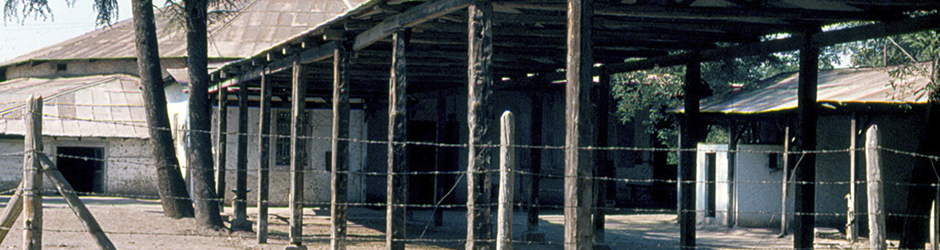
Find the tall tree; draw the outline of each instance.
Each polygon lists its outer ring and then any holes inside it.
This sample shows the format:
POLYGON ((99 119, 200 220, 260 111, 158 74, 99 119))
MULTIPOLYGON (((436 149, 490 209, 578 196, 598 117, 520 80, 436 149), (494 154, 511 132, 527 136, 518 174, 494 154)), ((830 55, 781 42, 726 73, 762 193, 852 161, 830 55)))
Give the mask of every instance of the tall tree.
POLYGON ((173 218, 193 217, 193 210, 192 203, 187 192, 185 183, 181 175, 178 159, 176 155, 167 114, 167 106, 162 77, 152 0, 133 0, 133 20, 134 24, 138 70, 145 104, 147 111, 148 126, 150 129, 152 152, 156 165, 158 190, 166 216, 173 218))
MULTIPOLYGON (((157 175, 158 193, 161 199, 165 215, 172 218, 193 217, 192 204, 187 193, 185 183, 182 178, 178 161, 176 157, 166 109, 166 101, 162 76, 154 22, 153 5, 151 0, 133 0, 133 14, 140 81, 143 88, 142 94, 146 106, 148 127, 150 128, 151 142, 157 175)), ((22 21, 31 14, 44 17, 52 12, 46 0, 6 0, 4 7, 4 14, 5 20, 14 17, 22 21)), ((117 16, 117 0, 95 0, 94 7, 97 12, 96 22, 99 26, 110 25, 117 16)))
POLYGON ((221 195, 214 192, 213 160, 211 150, 211 137, 209 133, 211 126, 210 104, 208 96, 209 78, 207 68, 208 61, 207 16, 208 0, 184 0, 183 4, 187 43, 187 57, 186 61, 190 78, 189 113, 190 127, 193 131, 190 143, 191 166, 194 170, 193 183, 195 214, 197 224, 203 227, 213 229, 223 229, 219 206, 221 195))

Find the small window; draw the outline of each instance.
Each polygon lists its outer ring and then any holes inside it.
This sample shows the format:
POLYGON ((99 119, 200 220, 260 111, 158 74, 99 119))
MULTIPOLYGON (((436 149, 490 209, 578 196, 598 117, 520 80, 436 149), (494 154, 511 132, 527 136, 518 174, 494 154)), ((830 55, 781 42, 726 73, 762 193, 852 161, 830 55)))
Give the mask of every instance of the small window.
POLYGON ((330 151, 326 151, 324 157, 325 166, 325 170, 328 172, 332 172, 332 152, 330 151))
POLYGON ((57 63, 56 66, 56 72, 63 72, 67 71, 67 63, 57 63))
MULTIPOLYGON (((278 136, 276 140, 276 165, 291 165, 291 146, 290 142, 291 122, 291 110, 279 110, 274 112, 275 118, 276 133, 278 136)), ((306 140, 302 139, 299 143, 300 148, 305 149, 300 152, 300 156, 304 165, 306 165, 306 152, 305 145, 306 140)), ((301 124, 305 124, 306 120, 306 115, 301 117, 301 124)))

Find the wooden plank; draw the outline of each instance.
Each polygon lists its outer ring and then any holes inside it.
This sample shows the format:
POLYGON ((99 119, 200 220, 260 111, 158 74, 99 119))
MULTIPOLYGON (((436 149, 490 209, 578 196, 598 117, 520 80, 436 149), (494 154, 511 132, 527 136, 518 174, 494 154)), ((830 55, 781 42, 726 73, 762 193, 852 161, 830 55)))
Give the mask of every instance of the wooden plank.
MULTIPOLYGON (((805 39, 802 35, 795 34, 788 38, 758 43, 704 50, 697 52, 690 52, 629 62, 611 64, 607 66, 613 73, 620 72, 626 72, 657 67, 664 67, 680 65, 686 62, 691 58, 698 56, 704 61, 715 60, 773 53, 787 51, 798 50, 805 39)), ((830 46, 836 44, 910 33, 940 28, 940 13, 925 16, 905 19, 898 21, 880 23, 816 34, 811 37, 812 43, 818 46, 830 46)))
POLYGON ((272 139, 269 134, 271 133, 271 120, 272 114, 271 109, 272 87, 272 83, 268 81, 266 74, 260 74, 261 96, 259 112, 259 132, 258 136, 259 144, 259 150, 258 187, 257 205, 258 209, 257 232, 257 242, 260 244, 267 243, 268 225, 269 179, 269 172, 271 164, 270 152, 272 139))
MULTIPOLYGON (((238 104, 238 125, 236 161, 236 175, 235 196, 233 202, 234 218, 231 224, 231 229, 235 231, 251 231, 252 227, 251 223, 247 219, 247 168, 248 158, 247 154, 248 140, 248 83, 243 81, 239 83, 238 104)), ((221 190, 223 193, 219 193, 220 196, 227 190, 221 190)))
POLYGON ((344 45, 335 50, 334 59, 333 92, 332 150, 332 161, 331 182, 332 186, 331 213, 331 246, 333 250, 339 250, 346 249, 347 211, 347 189, 349 165, 349 128, 350 111, 349 94, 351 90, 350 81, 350 49, 344 45))
POLYGON ((23 210, 23 182, 21 181, 13 195, 9 199, 6 206, 0 215, 0 243, 2 243, 8 233, 22 212, 23 210))
POLYGON ((490 144, 490 132, 493 123, 490 108, 490 94, 493 88, 492 63, 492 2, 485 0, 471 1, 468 11, 468 31, 469 35, 468 46, 468 129, 469 133, 468 144, 468 150, 467 183, 468 187, 467 200, 467 239, 465 250, 489 249, 491 245, 487 241, 492 238, 492 197, 491 176, 485 172, 492 169, 491 148, 480 146, 490 144))
MULTIPOLYGON (((612 162, 608 161, 608 150, 596 150, 594 152, 599 170, 595 173, 595 177, 602 178, 595 181, 596 207, 593 214, 594 243, 602 243, 605 241, 606 205, 609 181, 603 178, 611 178, 613 173, 612 162)), ((599 83, 594 88, 595 102, 597 103, 595 139, 597 138, 596 146, 600 148, 604 148, 609 146, 608 133, 610 105, 611 94, 610 93, 610 75, 605 72, 607 70, 603 70, 599 77, 599 83)))
MULTIPOLYGON (((728 143, 727 164, 727 183, 728 189, 727 193, 728 201, 728 209, 727 209, 724 223, 728 227, 734 227, 737 215, 735 189, 736 153, 737 155, 738 142, 740 135, 739 127, 736 121, 730 120, 728 125, 728 135, 729 139, 728 143)), ((771 157, 775 157, 772 154, 771 157)))
POLYGON ((42 121, 43 97, 38 97, 30 96, 27 102, 27 112, 23 117, 25 122, 26 130, 24 137, 24 175, 23 179, 24 185, 23 189, 25 217, 24 224, 24 249, 42 249, 42 180, 42 175, 39 157, 39 152, 43 151, 42 136, 42 121))
MULTIPOLYGON (((798 93, 798 117, 799 123, 798 142, 799 150, 806 151, 816 151, 816 128, 818 117, 817 93, 819 48, 811 41, 811 35, 806 35, 800 49, 800 67, 798 93)), ((815 153, 802 154, 799 164, 795 169, 794 175, 796 183, 794 190, 795 199, 794 248, 799 249, 813 248, 815 220, 815 193, 816 157, 815 153)))
POLYGON ((790 147, 790 126, 786 125, 784 129, 783 156, 783 168, 782 181, 781 210, 781 223, 780 236, 785 236, 787 233, 788 222, 787 224, 788 216, 787 209, 788 205, 787 202, 788 190, 790 174, 789 172, 790 168, 790 164, 789 159, 790 155, 789 151, 790 147))
POLYGON ((406 55, 411 31, 407 29, 398 31, 393 34, 393 51, 392 66, 390 71, 388 116, 388 158, 387 181, 387 206, 386 229, 386 249, 401 250, 405 248, 404 240, 406 236, 406 211, 404 206, 407 202, 407 178, 405 174, 408 170, 406 145, 404 143, 407 139, 407 70, 406 55))
POLYGON ((695 163, 696 152, 688 150, 697 148, 697 143, 703 139, 702 130, 703 123, 699 110, 702 86, 701 79, 701 63, 697 59, 686 63, 686 74, 683 89, 685 93, 684 104, 686 108, 685 115, 680 120, 679 148, 684 151, 679 152, 678 173, 678 216, 680 240, 680 248, 685 249, 694 249, 696 233, 695 228, 696 211, 695 202, 696 198, 695 185, 696 168, 695 163))
POLYGON ((302 234, 303 218, 304 172, 305 157, 302 157, 305 149, 301 147, 305 133, 303 124, 305 111, 306 86, 304 68, 299 61, 293 61, 292 84, 292 95, 291 104, 292 104, 290 141, 291 147, 291 162, 290 166, 291 176, 291 190, 289 207, 291 212, 289 238, 289 244, 293 245, 299 248, 303 248, 302 234))
POLYGON ((429 1, 415 7, 411 8, 400 14, 386 19, 382 22, 356 36, 353 45, 353 50, 360 50, 390 35, 397 30, 412 27, 427 21, 450 13, 468 6, 471 0, 439 0, 435 1, 429 1))
POLYGON ((885 214, 886 213, 885 206, 882 175, 882 168, 880 160, 880 149, 878 129, 876 125, 872 125, 867 131, 866 136, 866 155, 867 175, 868 215, 870 248, 880 250, 887 249, 886 239, 885 214))
POLYGON ((101 228, 94 217, 77 195, 74 190, 62 174, 57 169, 56 165, 44 154, 38 154, 41 163, 43 167, 42 171, 46 174, 56 187, 58 191, 63 197, 71 209, 94 238, 100 249, 107 250, 111 250, 116 249, 110 240, 101 228))
POLYGON ((591 90, 593 85, 593 75, 591 71, 593 67, 592 32, 593 0, 568 0, 567 24, 568 36, 567 80, 565 101, 566 107, 566 124, 564 158, 565 169, 564 186, 564 204, 565 224, 564 239, 565 249, 592 249, 593 243, 592 211, 594 207, 593 177, 594 159, 592 152, 581 154, 580 147, 595 146, 594 121, 595 117, 591 90))
MULTIPOLYGON (((243 73, 223 81, 214 89, 216 89, 220 86, 224 88, 237 85, 241 82, 246 81, 254 81, 259 79, 261 74, 271 74, 294 68, 293 65, 296 61, 305 64, 320 61, 333 56, 334 51, 339 45, 339 41, 333 41, 322 44, 318 46, 303 50, 298 53, 284 58, 278 59, 264 65, 256 66, 249 70, 244 71, 243 73)), ((243 64, 227 64, 217 71, 225 70, 229 67, 239 67, 243 64)), ((251 65, 251 59, 243 59, 244 65, 251 65)))
POLYGON ((227 154, 227 145, 228 123, 227 119, 228 109, 228 88, 220 88, 217 94, 218 96, 217 100, 218 104, 217 110, 218 116, 217 120, 216 153, 215 167, 216 169, 216 193, 221 199, 219 203, 220 211, 224 211, 224 200, 226 192, 226 176, 227 154))
POLYGON ((850 178, 849 187, 850 191, 848 201, 847 221, 846 236, 847 240, 853 243, 858 240, 858 229, 857 214, 856 216, 858 205, 856 192, 857 186, 856 180, 858 179, 857 174, 856 156, 857 142, 857 114, 853 111, 849 128, 850 132, 849 143, 850 141, 849 150, 849 166, 850 178))
POLYGON ((498 222, 496 246, 497 250, 513 250, 513 235, 512 231, 513 227, 513 195, 515 191, 514 184, 514 177, 517 165, 515 151, 515 120, 511 111, 504 111, 501 117, 499 164, 499 185, 498 208, 498 222))

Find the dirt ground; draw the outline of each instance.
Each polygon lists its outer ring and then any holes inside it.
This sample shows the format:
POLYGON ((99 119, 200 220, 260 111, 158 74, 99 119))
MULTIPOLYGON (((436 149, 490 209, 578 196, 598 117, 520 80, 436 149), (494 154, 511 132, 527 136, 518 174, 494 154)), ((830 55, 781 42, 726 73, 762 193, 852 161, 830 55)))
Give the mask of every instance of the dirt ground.
MULTIPOLYGON (((163 216, 162 209, 158 201, 120 198, 94 197, 81 197, 118 249, 285 249, 287 238, 289 212, 287 208, 274 208, 270 209, 268 244, 257 244, 254 232, 220 232, 195 230, 194 219, 170 219, 163 216)), ((606 245, 611 249, 675 249, 678 241, 678 228, 675 215, 661 214, 646 214, 642 215, 609 215, 606 222, 606 245)), ((410 212, 410 220, 408 224, 408 249, 463 249, 466 228, 465 211, 459 210, 444 211, 444 226, 436 227, 430 224, 432 210, 416 210, 410 212)), ((43 248, 48 249, 97 249, 94 241, 61 198, 46 196, 44 200, 43 248)), ((697 231, 697 245, 704 249, 792 249, 792 236, 777 238, 778 232, 765 229, 751 229, 704 226, 697 231)), ((383 210, 363 208, 350 208, 348 229, 349 249, 384 249, 384 220, 385 214, 383 210)), ((325 249, 329 247, 329 215, 327 211, 304 208, 304 240, 309 249, 325 249)), ((540 218, 540 232, 546 234, 545 243, 519 242, 514 245, 515 249, 534 249, 541 250, 562 249, 563 215, 558 211, 547 211, 540 218)), ((0 246, 7 249, 23 248, 22 215, 0 246)), ((867 242, 849 244, 846 240, 817 238, 817 248, 828 249, 864 248, 867 242)), ((515 239, 519 240, 525 229, 525 214, 520 212, 515 215, 514 231, 515 239)), ((257 210, 248 209, 249 219, 253 222, 257 220, 257 210)), ((0 197, 4 205, 10 196, 0 197)))

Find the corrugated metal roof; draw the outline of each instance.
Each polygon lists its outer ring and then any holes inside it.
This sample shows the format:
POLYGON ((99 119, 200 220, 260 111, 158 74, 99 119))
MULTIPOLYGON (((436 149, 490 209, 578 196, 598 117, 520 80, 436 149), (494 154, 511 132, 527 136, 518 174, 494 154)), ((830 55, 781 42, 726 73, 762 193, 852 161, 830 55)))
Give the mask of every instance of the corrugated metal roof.
POLYGON ((44 97, 43 116, 43 136, 96 137, 149 138, 149 132, 146 126, 145 112, 138 78, 129 75, 117 74, 69 78, 46 79, 42 78, 21 78, 0 82, 0 100, 5 100, 0 105, 0 134, 11 135, 24 135, 25 125, 22 117, 26 110, 25 104, 30 95, 40 95, 44 97))
MULTIPOLYGON (((244 58, 304 31, 347 11, 347 5, 342 0, 255 0, 250 2, 235 16, 226 22, 218 22, 209 26, 209 49, 208 54, 210 58, 244 58)), ((30 61, 81 59, 136 58, 133 21, 129 19, 82 35, 14 58, 0 64, 4 66, 30 61)), ((160 54, 162 58, 182 57, 186 55, 186 44, 185 31, 171 26, 168 18, 157 13, 156 21, 160 54)), ((362 1, 351 1, 356 4, 362 1)))
MULTIPOLYGON (((922 76, 912 76, 901 79, 895 78, 889 75, 889 71, 896 68, 882 68, 875 68, 820 70, 818 76, 817 102, 837 105, 850 103, 863 104, 926 104, 928 96, 915 91, 925 88, 929 82, 929 78, 922 76)), ((702 113, 755 114, 795 109, 797 108, 798 73, 783 73, 760 82, 756 88, 740 90, 724 96, 707 98, 703 99, 700 108, 702 113)), ((674 112, 684 112, 684 107, 677 107, 674 112)))

